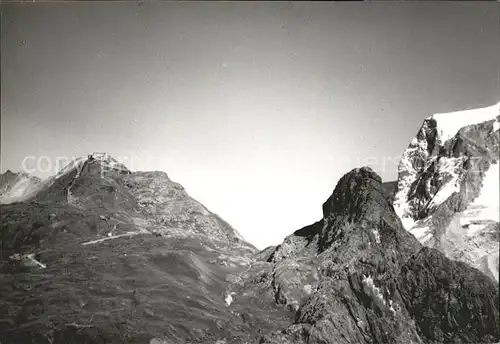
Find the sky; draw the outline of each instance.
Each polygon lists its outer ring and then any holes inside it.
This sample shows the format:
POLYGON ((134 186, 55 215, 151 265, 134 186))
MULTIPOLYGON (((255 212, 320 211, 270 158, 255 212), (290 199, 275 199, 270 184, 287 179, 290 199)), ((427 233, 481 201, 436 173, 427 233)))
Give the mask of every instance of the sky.
POLYGON ((59 158, 69 159, 95 152, 107 152, 134 170, 161 170, 185 187, 188 193, 234 226, 249 241, 260 248, 280 243, 287 234, 322 218, 322 205, 332 192, 339 178, 356 166, 370 165, 386 181, 397 179, 397 161, 426 118, 433 114, 494 105, 499 99, 499 7, 496 2, 330 3, 284 2, 159 2, 142 4, 123 2, 27 3, 2 5, 1 17, 1 171, 29 169, 43 177, 57 172, 59 158))

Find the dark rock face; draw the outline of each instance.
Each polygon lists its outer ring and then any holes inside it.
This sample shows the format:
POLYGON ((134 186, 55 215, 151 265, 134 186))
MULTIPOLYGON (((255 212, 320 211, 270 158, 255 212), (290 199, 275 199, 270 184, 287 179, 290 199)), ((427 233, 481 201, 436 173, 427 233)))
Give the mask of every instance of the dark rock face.
POLYGON ((369 237, 373 243, 381 242, 388 243, 394 241, 402 244, 404 240, 400 237, 406 237, 408 241, 413 241, 412 237, 407 235, 404 231, 400 231, 401 223, 384 194, 381 185, 381 178, 369 168, 362 168, 353 170, 340 179, 332 195, 323 205, 324 220, 327 224, 322 230, 320 237, 320 251, 326 250, 333 244, 337 245, 343 239, 353 240, 358 237, 360 243, 370 243, 369 237))
POLYGON ((302 273, 291 276, 285 281, 281 280, 279 275, 274 275, 274 283, 289 289, 282 298, 281 303, 295 304, 297 291, 305 288, 309 290, 307 297, 300 299, 301 303, 294 307, 296 313, 295 324, 282 333, 265 337, 262 342, 275 343, 366 343, 376 342, 377 337, 380 342, 419 342, 414 328, 407 329, 401 318, 394 318, 391 310, 393 302, 401 304, 397 294, 392 296, 384 289, 384 285, 390 285, 398 272, 400 266, 405 259, 418 251, 420 244, 410 235, 403 230, 399 219, 394 213, 390 204, 381 191, 381 178, 368 168, 352 170, 340 180, 332 195, 323 206, 324 218, 322 227, 316 235, 318 242, 316 256, 308 261, 304 258, 286 259, 280 261, 275 267, 275 271, 286 270, 286 265, 297 266, 302 273), (294 282, 306 279, 304 284, 294 282), (291 289, 295 284, 295 292, 291 289))
POLYGON ((310 234, 309 242, 317 242, 315 255, 303 246, 303 238, 296 233, 285 240, 284 244, 276 249, 273 260, 273 274, 267 275, 274 292, 276 302, 285 305, 295 314, 294 323, 283 330, 264 336, 260 343, 307 343, 311 344, 340 343, 485 343, 499 339, 498 326, 498 286, 480 272, 464 264, 451 261, 437 251, 422 247, 415 238, 405 230, 384 193, 380 178, 368 168, 352 170, 340 180, 332 195, 323 206, 324 212, 322 227, 315 224, 303 231, 310 234), (464 322, 466 318, 473 319, 469 325, 464 322), (449 300, 459 300, 452 307, 449 300), (429 326, 429 319, 433 319, 433 326, 429 326), (485 322, 479 319, 493 319, 485 322))
POLYGON ((499 301, 498 286, 493 283, 485 275, 461 262, 451 261, 438 251, 428 248, 424 248, 404 264, 398 277, 398 290, 402 297, 408 310, 415 320, 420 335, 426 342, 435 343, 492 343, 497 341, 500 336, 499 321, 499 301))

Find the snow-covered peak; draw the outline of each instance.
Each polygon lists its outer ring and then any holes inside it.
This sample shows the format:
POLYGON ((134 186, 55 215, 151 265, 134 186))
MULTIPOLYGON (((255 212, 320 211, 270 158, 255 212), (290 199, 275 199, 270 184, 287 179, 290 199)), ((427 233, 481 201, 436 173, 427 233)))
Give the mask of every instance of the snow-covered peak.
MULTIPOLYGON (((448 140, 456 136, 462 128, 494 120, 493 131, 497 131, 500 125, 497 117, 500 116, 500 101, 497 104, 483 108, 435 114, 425 119, 419 131, 403 154, 399 166, 398 188, 394 202, 395 210, 402 220, 405 228, 410 229, 415 223, 414 215, 425 205, 414 197, 417 191, 417 182, 425 171, 435 165, 436 171, 442 178, 446 177, 448 183, 437 190, 431 192, 433 198, 437 192, 439 197, 433 200, 429 205, 434 208, 460 188, 456 182, 462 182, 457 173, 460 165, 464 163, 463 159, 439 159, 439 148, 448 140)), ((430 185, 427 185, 419 190, 425 189, 430 191, 430 185)))
POLYGON ((438 248, 450 258, 463 261, 476 267, 491 276, 498 276, 490 272, 497 268, 491 264, 493 257, 498 256, 499 196, 499 173, 498 156, 499 152, 500 102, 492 106, 477 109, 438 114, 427 118, 421 128, 404 153, 399 166, 398 186, 393 205, 405 228, 427 246, 438 248))
MULTIPOLYGON (((496 117, 500 115, 500 101, 496 105, 483 108, 458 111, 454 112, 435 114, 428 118, 436 121, 440 140, 443 143, 456 135, 461 128, 472 125, 477 124, 496 119, 496 117)), ((498 119, 496 122, 496 127, 498 130, 498 119)))

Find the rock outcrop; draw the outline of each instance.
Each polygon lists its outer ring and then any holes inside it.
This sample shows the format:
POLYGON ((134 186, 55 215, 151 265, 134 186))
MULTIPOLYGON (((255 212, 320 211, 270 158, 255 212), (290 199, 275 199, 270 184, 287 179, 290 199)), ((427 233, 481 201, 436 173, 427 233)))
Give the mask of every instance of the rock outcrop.
POLYGON ((247 274, 230 288, 237 293, 231 305, 236 311, 253 300, 259 295, 259 302, 280 303, 293 314, 293 323, 261 338, 260 343, 328 344, 339 343, 487 343, 499 340, 498 285, 479 271, 463 263, 452 261, 436 250, 423 247, 413 235, 406 231, 386 196, 380 177, 367 167, 352 171, 341 178, 331 196, 323 205, 323 220, 294 233, 278 246, 268 260, 268 265, 259 264, 268 270, 261 274, 262 269, 247 274))

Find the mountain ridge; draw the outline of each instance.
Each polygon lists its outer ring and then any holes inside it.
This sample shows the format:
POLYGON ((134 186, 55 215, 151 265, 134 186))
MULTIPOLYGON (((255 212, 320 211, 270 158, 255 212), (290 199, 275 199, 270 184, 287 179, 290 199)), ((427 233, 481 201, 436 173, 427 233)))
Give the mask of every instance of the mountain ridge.
POLYGON ((452 238, 448 227, 456 215, 468 221, 467 233, 475 233, 473 243, 485 245, 493 242, 479 216, 488 217, 484 206, 491 197, 482 193, 494 178, 498 133, 495 119, 466 126, 442 144, 440 139, 450 134, 438 128, 437 120, 426 120, 405 154, 398 183, 385 181, 369 167, 354 168, 342 176, 322 206, 323 216, 319 221, 296 230, 279 245, 259 251, 218 215, 212 213, 163 172, 133 172, 103 152, 78 159, 44 183, 41 191, 19 202, 0 204, 1 241, 0 274, 0 341, 4 344, 102 344, 106 343, 163 344, 266 344, 491 343, 500 341, 498 280, 454 256, 445 246, 452 238), (428 221, 435 226, 430 232, 435 244, 429 245, 413 227, 408 228, 408 215, 415 224, 428 221))
POLYGON ((280 246, 262 253, 237 240, 232 234, 220 235, 227 229, 193 219, 202 210, 189 201, 181 201, 187 213, 176 213, 179 197, 184 197, 183 187, 167 180, 166 174, 143 172, 129 174, 115 171, 102 180, 100 167, 91 162, 84 173, 72 172, 64 177, 60 184, 48 186, 59 196, 52 199, 50 193, 42 193, 29 202, 3 205, 2 218, 10 225, 2 228, 2 247, 16 242, 19 233, 29 234, 31 240, 12 248, 29 254, 45 267, 33 266, 10 256, 11 263, 1 263, 1 294, 9 296, 0 298, 0 338, 3 343, 61 344, 66 343, 207 343, 331 344, 336 343, 409 343, 486 342, 498 340, 498 285, 476 269, 450 260, 435 250, 423 247, 403 226, 388 198, 380 177, 368 167, 354 169, 340 179, 332 194, 323 205, 323 220, 297 231, 280 246), (460 302, 448 310, 448 320, 443 320, 443 309, 449 297, 460 302), (30 227, 29 219, 45 217, 46 223, 33 224, 30 234, 20 229, 30 227), (78 202, 73 205, 66 197, 67 187, 72 187, 78 202), (420 301, 425 294, 434 301, 426 305, 420 301), (41 217, 29 213, 34 208, 43 212, 41 217), (14 221, 28 221, 16 228, 14 221), (127 188, 127 192, 114 190, 110 188, 127 188), (172 318, 171 311, 183 316, 172 318), (51 214, 45 213, 49 203, 51 214), (7 229, 14 236, 4 235, 7 229), (94 219, 100 223, 83 222, 94 219), (434 319, 430 327, 427 320, 434 319))

